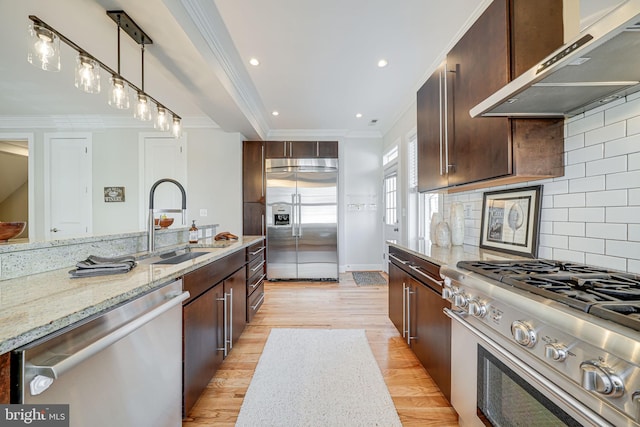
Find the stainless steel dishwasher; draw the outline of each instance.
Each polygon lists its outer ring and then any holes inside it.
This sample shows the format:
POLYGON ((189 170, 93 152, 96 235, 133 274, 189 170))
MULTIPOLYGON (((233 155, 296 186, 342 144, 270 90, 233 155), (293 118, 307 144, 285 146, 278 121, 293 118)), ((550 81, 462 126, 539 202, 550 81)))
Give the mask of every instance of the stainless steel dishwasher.
POLYGON ((182 369, 182 303, 190 294, 182 291, 182 281, 178 280, 115 308, 75 324, 13 351, 11 364, 17 367, 16 389, 12 397, 12 403, 39 404, 69 404, 70 427, 132 426, 139 427, 176 427, 181 425, 182 369))

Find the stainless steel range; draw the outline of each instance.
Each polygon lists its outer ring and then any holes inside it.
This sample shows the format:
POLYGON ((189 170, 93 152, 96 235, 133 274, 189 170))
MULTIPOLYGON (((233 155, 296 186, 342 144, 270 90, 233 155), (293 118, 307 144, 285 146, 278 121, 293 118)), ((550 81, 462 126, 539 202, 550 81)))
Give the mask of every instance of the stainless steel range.
POLYGON ((454 310, 444 310, 454 320, 452 328, 452 403, 460 415, 460 425, 512 425, 595 425, 638 426, 640 418, 640 277, 592 266, 543 260, 519 261, 462 261, 455 267, 445 266, 439 271, 444 279, 442 297, 453 302, 454 310))

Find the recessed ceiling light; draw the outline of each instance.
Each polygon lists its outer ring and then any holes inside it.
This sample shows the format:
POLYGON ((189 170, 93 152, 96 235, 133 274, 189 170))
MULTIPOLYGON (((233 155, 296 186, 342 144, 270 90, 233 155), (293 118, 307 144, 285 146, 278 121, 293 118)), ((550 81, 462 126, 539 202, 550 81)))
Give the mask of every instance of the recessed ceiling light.
POLYGON ((385 59, 380 59, 378 62, 378 67, 382 68, 387 66, 388 65, 388 61, 385 59))
POLYGON ((251 58, 249 61, 250 65, 255 66, 261 65, 260 64, 260 63, 258 59, 256 58, 251 58))
POLYGON ((274 116, 278 116, 279 114, 279 112, 277 111, 273 111, 272 114, 274 116))
POLYGON ((362 114, 361 113, 357 113, 355 116, 357 117, 355 118, 361 118, 362 116, 362 114))

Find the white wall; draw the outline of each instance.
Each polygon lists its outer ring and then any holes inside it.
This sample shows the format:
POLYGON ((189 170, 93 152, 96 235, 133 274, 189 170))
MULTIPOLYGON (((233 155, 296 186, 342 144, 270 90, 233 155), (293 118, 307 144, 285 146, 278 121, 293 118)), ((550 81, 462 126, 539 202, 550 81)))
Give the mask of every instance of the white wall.
MULTIPOLYGON (((461 201, 472 211, 465 221, 465 244, 477 246, 479 241, 483 192, 530 185, 543 184, 543 192, 540 235, 539 257, 585 263, 640 274, 640 93, 565 121, 565 176, 553 179, 491 188, 449 195, 445 195, 445 219, 452 201, 461 201)), ((393 143, 395 135, 386 135, 384 141, 385 147, 393 143)), ((407 130, 411 125, 409 119, 401 126, 407 130)), ((414 112, 408 111, 404 116, 415 117, 414 112)), ((406 185, 402 191, 406 194, 406 185)))

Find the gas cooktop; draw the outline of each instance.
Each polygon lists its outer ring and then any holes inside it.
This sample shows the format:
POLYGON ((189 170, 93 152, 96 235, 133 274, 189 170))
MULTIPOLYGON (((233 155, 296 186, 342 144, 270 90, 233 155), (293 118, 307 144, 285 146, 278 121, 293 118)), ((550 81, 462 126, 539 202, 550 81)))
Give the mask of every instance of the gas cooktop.
POLYGON ((460 261, 457 266, 502 283, 564 304, 568 306, 640 331, 640 276, 609 270, 605 268, 573 263, 539 259, 531 260, 497 261, 460 261))

